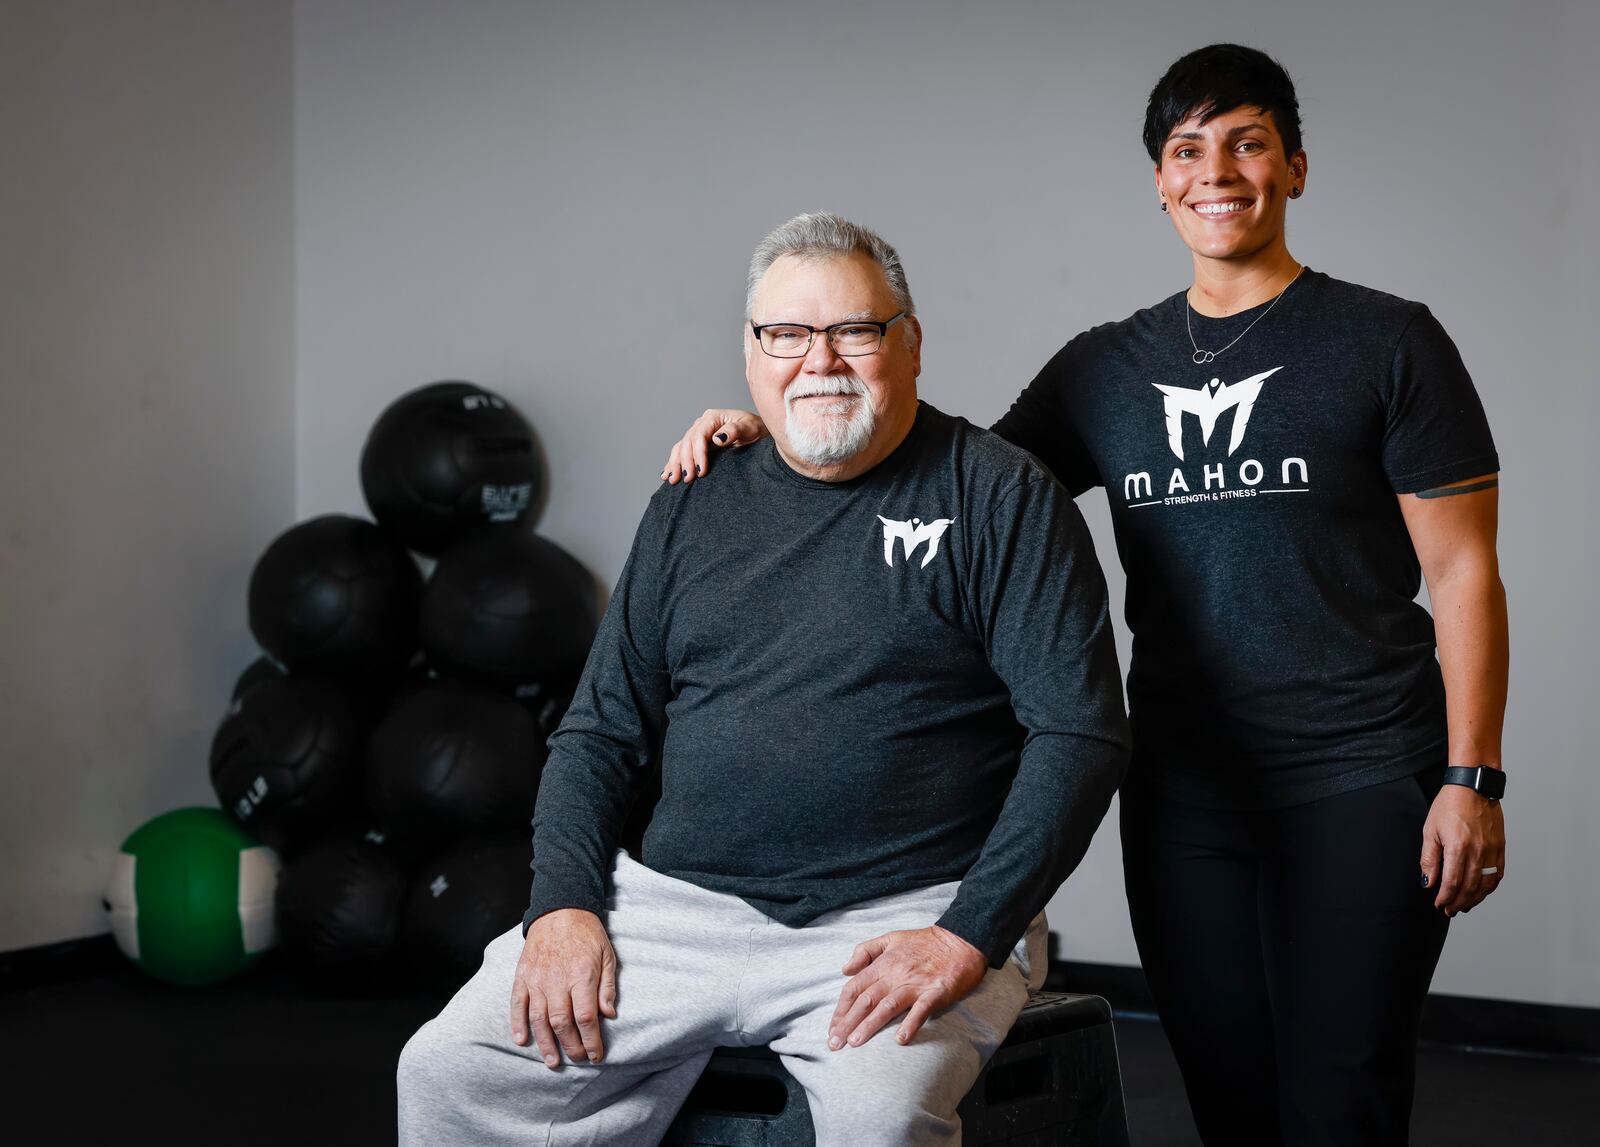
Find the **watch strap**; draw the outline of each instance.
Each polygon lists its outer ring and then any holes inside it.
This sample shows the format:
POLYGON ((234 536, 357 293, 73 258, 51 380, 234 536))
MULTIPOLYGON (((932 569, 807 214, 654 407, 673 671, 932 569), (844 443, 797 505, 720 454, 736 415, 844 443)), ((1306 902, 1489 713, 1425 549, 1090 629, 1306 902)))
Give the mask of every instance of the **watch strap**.
POLYGON ((1452 766, 1445 769, 1443 783, 1461 785, 1472 789, 1489 800, 1500 800, 1504 795, 1506 783, 1505 774, 1501 769, 1484 766, 1452 766))

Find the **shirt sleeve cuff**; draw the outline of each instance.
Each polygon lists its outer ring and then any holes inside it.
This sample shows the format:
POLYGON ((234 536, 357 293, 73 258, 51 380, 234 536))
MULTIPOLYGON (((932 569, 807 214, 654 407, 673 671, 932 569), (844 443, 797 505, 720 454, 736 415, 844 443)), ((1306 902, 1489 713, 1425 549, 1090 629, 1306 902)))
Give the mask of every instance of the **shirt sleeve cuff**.
POLYGON ((1008 942, 1000 941, 990 932, 985 932, 977 923, 952 912, 948 912, 937 921, 936 925, 970 944, 984 956, 989 967, 996 969, 1002 968, 1012 952, 1019 937, 1014 937, 1008 942))
POLYGON ((524 937, 532 923, 542 916, 554 911, 571 908, 589 911, 604 920, 606 908, 605 901, 566 892, 558 888, 540 888, 540 882, 536 879, 530 899, 530 905, 522 920, 522 932, 524 937))
POLYGON ((1411 494, 1486 474, 1498 473, 1500 469, 1497 451, 1463 459, 1450 464, 1433 467, 1427 470, 1392 478, 1391 487, 1397 495, 1411 494))

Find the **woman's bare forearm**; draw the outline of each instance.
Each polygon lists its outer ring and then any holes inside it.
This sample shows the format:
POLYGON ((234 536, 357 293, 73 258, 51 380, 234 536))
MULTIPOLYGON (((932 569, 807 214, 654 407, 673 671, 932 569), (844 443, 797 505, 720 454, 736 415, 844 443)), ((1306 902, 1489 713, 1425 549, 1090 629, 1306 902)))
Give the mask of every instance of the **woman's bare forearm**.
POLYGON ((1467 563, 1467 568, 1452 571, 1430 587, 1439 657, 1446 693, 1450 765, 1502 765, 1502 735, 1508 690, 1509 644, 1506 595, 1490 551, 1489 560, 1467 563))

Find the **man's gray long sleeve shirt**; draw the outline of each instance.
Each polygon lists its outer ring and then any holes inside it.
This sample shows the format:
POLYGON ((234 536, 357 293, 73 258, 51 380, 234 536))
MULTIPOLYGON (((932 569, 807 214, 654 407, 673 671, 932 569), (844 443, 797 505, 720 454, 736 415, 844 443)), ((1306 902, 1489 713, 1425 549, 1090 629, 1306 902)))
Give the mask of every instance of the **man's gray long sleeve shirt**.
POLYGON ((661 873, 741 898, 779 922, 796 927, 836 908, 918 887, 960 879, 958 896, 937 923, 973 944, 996 967, 1084 853, 1126 766, 1128 735, 1103 581, 1085 526, 1070 497, 1031 456, 924 403, 906 440, 881 464, 851 481, 824 484, 796 473, 768 440, 718 457, 715 472, 689 486, 661 486, 645 513, 569 712, 551 740, 534 821, 534 883, 525 926, 546 912, 573 906, 605 915, 611 859, 636 782, 659 759, 663 790, 639 860, 661 873))

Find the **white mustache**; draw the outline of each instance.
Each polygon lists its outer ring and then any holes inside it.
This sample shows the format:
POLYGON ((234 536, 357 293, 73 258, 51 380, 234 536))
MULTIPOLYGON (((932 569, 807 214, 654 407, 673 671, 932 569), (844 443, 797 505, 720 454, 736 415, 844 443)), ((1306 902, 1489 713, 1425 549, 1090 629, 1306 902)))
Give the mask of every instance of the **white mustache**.
POLYGON ((842 396, 846 395, 864 398, 868 396, 867 387, 856 377, 843 375, 817 377, 813 376, 798 378, 785 389, 784 398, 786 406, 797 399, 816 396, 842 396))
POLYGON ((834 375, 824 377, 808 376, 797 378, 784 390, 785 432, 790 449, 803 461, 817 465, 832 465, 856 455, 869 443, 875 429, 875 415, 866 384, 852 375, 834 375), (796 401, 813 396, 833 397, 841 401, 809 405, 796 409, 796 401), (846 402, 846 398, 862 400, 846 402))

